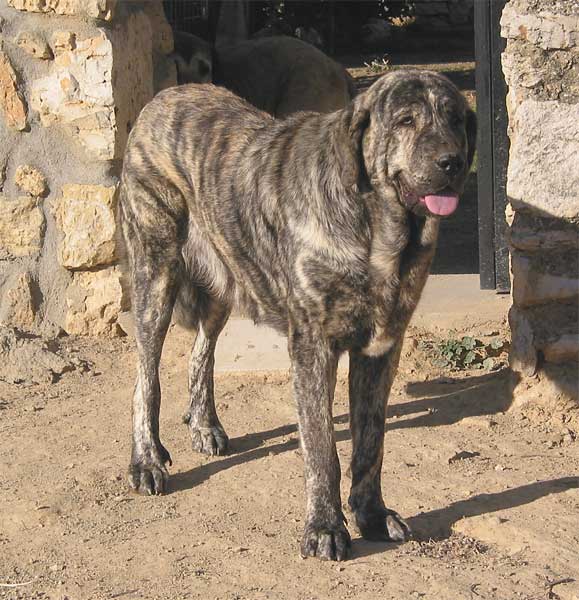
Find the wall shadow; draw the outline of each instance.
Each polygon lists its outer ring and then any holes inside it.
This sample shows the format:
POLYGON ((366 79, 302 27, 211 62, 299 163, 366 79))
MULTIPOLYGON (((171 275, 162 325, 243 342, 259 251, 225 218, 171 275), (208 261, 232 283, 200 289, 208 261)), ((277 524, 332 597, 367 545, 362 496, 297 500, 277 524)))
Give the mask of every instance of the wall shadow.
POLYGON ((388 416, 403 417, 416 413, 422 413, 414 418, 388 424, 387 429, 403 429, 411 427, 429 427, 454 424, 468 417, 492 415, 507 410, 512 402, 510 391, 513 374, 508 368, 500 371, 464 378, 441 378, 423 382, 411 382, 407 384, 406 391, 411 396, 420 396, 419 400, 412 401, 391 406, 388 411, 388 416))

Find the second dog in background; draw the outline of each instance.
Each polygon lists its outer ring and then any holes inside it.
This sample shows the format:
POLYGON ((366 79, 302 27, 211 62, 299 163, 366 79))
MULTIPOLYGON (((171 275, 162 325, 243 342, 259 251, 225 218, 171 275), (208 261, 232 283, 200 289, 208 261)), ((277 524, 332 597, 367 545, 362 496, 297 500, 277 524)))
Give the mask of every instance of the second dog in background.
POLYGON ((356 94, 353 80, 342 66, 313 46, 295 38, 280 36, 248 40, 224 47, 212 48, 208 43, 194 35, 182 32, 175 32, 175 51, 173 55, 176 64, 179 84, 212 82, 228 89, 257 107, 279 118, 300 111, 331 112, 343 108, 356 94))

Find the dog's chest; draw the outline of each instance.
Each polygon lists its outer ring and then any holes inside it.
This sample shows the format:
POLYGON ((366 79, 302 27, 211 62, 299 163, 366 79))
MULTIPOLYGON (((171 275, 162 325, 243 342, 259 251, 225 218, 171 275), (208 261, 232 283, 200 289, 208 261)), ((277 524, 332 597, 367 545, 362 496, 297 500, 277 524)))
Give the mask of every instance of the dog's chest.
POLYGON ((374 284, 368 264, 361 265, 355 263, 335 265, 321 257, 309 257, 301 259, 297 269, 297 276, 299 303, 306 311, 310 320, 319 324, 327 337, 333 340, 344 349, 367 346, 376 328, 377 304, 382 301, 377 296, 377 288, 374 284))
POLYGON ((364 254, 360 253, 348 260, 330 260, 327 255, 316 253, 302 253, 296 271, 301 300, 306 305, 310 318, 321 324, 326 335, 337 342, 343 349, 358 348, 370 355, 379 355, 389 350, 395 341, 389 335, 391 318, 396 315, 396 308, 403 279, 401 275, 401 264, 409 238, 407 229, 400 227, 395 231, 389 230, 386 236, 377 235, 372 239, 364 254))

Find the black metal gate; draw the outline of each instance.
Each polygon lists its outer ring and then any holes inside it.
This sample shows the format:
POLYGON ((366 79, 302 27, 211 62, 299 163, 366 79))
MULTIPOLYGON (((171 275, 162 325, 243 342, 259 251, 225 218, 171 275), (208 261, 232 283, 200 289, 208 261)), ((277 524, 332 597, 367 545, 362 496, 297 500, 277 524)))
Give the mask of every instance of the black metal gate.
POLYGON ((501 65, 501 57, 505 44, 500 34, 500 17, 507 0, 475 0, 475 38, 476 84, 478 126, 477 163, 479 238, 480 285, 482 289, 495 289, 499 292, 508 292, 510 288, 509 265, 509 254, 506 236, 507 228, 505 219, 506 199, 506 177, 509 144, 507 134, 506 85, 501 65))
POLYGON ((163 4, 166 16, 168 21, 174 29, 191 33, 207 39, 209 35, 209 18, 210 4, 209 0, 163 0, 163 4))

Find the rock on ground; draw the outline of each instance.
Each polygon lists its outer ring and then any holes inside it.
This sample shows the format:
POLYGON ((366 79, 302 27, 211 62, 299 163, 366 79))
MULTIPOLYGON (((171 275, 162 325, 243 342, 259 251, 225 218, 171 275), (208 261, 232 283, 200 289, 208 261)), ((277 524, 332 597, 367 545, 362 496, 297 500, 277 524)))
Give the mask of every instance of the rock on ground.
POLYGON ((75 369, 75 365, 59 351, 58 344, 55 340, 45 340, 11 327, 0 326, 0 379, 9 383, 39 384, 44 383, 52 383, 58 380, 62 374, 75 369))

